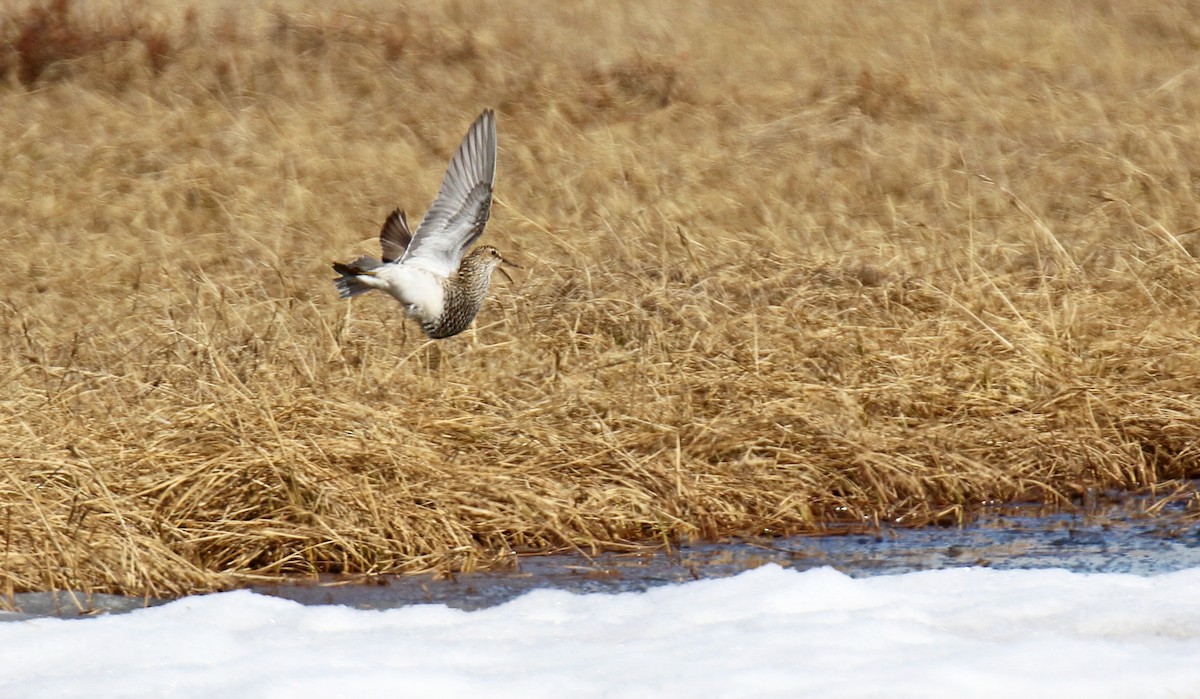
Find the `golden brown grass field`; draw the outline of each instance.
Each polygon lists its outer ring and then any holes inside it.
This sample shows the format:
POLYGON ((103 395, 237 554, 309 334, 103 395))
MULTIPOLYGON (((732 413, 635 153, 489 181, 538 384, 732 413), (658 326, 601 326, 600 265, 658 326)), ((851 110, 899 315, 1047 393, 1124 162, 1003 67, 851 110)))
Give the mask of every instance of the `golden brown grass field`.
POLYGON ((0 5, 0 458, 0 592, 56 588, 167 596, 290 575, 457 570, 502 563, 515 551, 611 549, 734 535, 815 532, 831 522, 956 522, 985 501, 1035 500, 1063 506, 1090 489, 1161 487, 1200 474, 1200 11, 1193 2, 891 0, 504 2, 350 0, 245 4, 60 0, 0 5), (524 266, 511 284, 499 279, 473 330, 446 341, 428 342, 389 297, 337 298, 329 262, 376 251, 378 225, 394 206, 422 215, 466 126, 488 105, 498 110, 500 148, 496 203, 485 239, 524 266))

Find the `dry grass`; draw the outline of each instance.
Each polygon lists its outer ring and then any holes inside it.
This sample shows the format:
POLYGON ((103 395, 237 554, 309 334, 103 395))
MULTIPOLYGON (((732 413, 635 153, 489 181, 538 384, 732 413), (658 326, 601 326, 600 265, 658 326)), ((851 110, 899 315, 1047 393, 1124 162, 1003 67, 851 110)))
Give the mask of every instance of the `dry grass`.
POLYGON ((4 254, 0 277, 0 532, 0 579, 9 591, 57 587, 165 596, 290 574, 468 568, 501 560, 511 551, 632 546, 639 542, 816 529, 831 520, 955 521, 981 501, 1026 498, 1062 503, 1091 487, 1135 488, 1200 475, 1200 280, 1197 187, 1200 182, 1200 20, 1194 2, 815 2, 519 4, 344 2, 226 10, 100 1, 39 8, 9 3, 0 26, 0 208, 4 254), (498 198, 487 240, 528 267, 514 286, 500 282, 473 331, 443 343, 426 342, 385 296, 343 302, 333 293, 329 261, 371 251, 378 222, 396 204, 421 214, 463 129, 485 105, 498 108, 501 140, 498 198))

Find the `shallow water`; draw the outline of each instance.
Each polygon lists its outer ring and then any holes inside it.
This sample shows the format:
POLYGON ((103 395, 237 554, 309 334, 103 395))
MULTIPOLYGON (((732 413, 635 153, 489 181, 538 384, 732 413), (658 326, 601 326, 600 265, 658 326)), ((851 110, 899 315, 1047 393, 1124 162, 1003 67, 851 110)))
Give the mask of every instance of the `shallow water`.
POLYGON ((1185 500, 1162 503, 1156 508, 1150 499, 1118 496, 1113 502, 1090 506, 1087 513, 1044 513, 1040 506, 986 508, 973 523, 963 527, 885 528, 868 534, 847 533, 689 545, 667 552, 595 555, 571 554, 520 557, 516 570, 458 575, 440 579, 433 576, 383 577, 372 585, 352 584, 341 586, 287 585, 258 587, 258 591, 310 604, 333 603, 380 609, 419 603, 440 603, 467 610, 494 606, 533 589, 551 587, 582 593, 640 591, 658 585, 731 575, 771 562, 800 571, 827 565, 853 576, 891 574, 952 567, 985 566, 1000 568, 1061 568, 1077 572, 1113 572, 1149 575, 1200 566, 1200 523, 1188 520, 1185 500))
MULTIPOLYGON (((1149 575, 1200 566, 1200 524, 1187 510, 1195 505, 1195 496, 1160 499, 1111 493, 1105 501, 1079 506, 1074 513, 1046 513, 1041 506, 1009 506, 984 508, 971 524, 961 527, 898 528, 887 526, 870 533, 849 533, 698 544, 637 554, 567 554, 519 556, 513 569, 448 576, 380 576, 365 584, 360 579, 311 581, 254 587, 255 591, 308 604, 341 604, 370 609, 384 609, 424 603, 437 603, 468 610, 497 605, 536 588, 558 588, 580 593, 641 591, 658 585, 731 575, 770 562, 800 570, 828 565, 855 577, 965 566, 987 566, 999 568, 1062 568, 1076 572, 1113 572, 1149 575)), ((0 612, 0 620, 47 616, 71 617, 98 613, 128 611, 156 601, 107 595, 83 596, 60 592, 18 594, 13 601, 16 612, 0 612)))

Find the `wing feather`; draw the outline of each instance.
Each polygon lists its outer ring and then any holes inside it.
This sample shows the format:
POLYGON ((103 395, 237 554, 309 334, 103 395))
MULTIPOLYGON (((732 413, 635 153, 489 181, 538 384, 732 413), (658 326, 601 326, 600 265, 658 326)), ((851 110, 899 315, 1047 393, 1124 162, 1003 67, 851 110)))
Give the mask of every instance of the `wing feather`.
POLYGON ((396 209, 387 217, 380 231, 380 241, 382 252, 382 260, 385 264, 401 259, 410 243, 412 236, 404 211, 396 209))
POLYGON ((496 128, 494 112, 490 109, 483 112, 469 128, 448 166, 437 196, 417 229, 400 260, 419 262, 429 270, 447 277, 456 271, 466 251, 482 234, 490 214, 496 166, 496 128))

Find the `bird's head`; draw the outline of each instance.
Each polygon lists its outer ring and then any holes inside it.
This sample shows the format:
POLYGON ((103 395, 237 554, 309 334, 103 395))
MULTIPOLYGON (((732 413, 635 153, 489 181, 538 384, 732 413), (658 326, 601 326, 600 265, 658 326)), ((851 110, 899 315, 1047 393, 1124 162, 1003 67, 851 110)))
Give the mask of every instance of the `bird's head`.
POLYGON ((494 270, 499 270, 511 284, 512 278, 502 267, 522 268, 521 266, 509 260, 505 259, 497 249, 488 245, 483 245, 474 249, 464 261, 464 266, 469 264, 474 267, 482 267, 488 276, 494 270))

